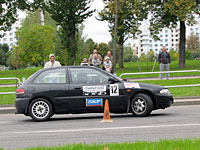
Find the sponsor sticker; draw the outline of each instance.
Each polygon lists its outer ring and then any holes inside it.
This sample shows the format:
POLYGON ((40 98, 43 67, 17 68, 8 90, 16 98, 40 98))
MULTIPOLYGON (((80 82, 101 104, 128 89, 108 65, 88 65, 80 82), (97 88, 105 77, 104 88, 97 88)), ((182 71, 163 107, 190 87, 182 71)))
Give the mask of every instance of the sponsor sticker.
POLYGON ((106 86, 83 86, 83 94, 87 96, 104 95, 106 95, 106 86))
POLYGON ((101 106, 102 108, 103 104, 103 99, 101 98, 97 98, 95 99, 86 99, 86 107, 94 107, 101 106))
POLYGON ((110 96, 118 96, 119 94, 119 88, 118 84, 110 84, 110 96))
POLYGON ((124 83, 125 88, 140 88, 140 87, 139 83, 125 82, 127 83, 124 83))

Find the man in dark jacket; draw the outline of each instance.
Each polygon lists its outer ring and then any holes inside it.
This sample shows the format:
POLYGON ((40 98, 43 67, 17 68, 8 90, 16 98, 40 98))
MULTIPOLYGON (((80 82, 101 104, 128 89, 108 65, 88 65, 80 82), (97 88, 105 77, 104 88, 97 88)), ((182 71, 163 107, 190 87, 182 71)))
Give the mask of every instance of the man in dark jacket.
MULTIPOLYGON (((169 67, 171 59, 170 55, 167 51, 166 47, 164 45, 162 48, 162 52, 160 52, 158 56, 158 60, 160 64, 160 71, 165 71, 163 70, 169 71, 169 67)), ((169 74, 167 72, 166 76, 166 79, 169 79, 169 74)), ((160 75, 160 78, 162 81, 163 77, 162 72, 160 75)))

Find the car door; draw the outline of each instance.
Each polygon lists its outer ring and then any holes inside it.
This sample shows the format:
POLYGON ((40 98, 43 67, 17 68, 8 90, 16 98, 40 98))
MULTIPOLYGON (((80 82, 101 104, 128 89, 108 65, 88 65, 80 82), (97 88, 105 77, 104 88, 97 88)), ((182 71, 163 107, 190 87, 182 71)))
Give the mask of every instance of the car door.
POLYGON ((123 89, 123 84, 119 81, 114 84, 110 85, 109 80, 109 78, 113 78, 113 77, 103 71, 101 71, 98 69, 91 67, 71 67, 73 68, 69 68, 70 82, 70 88, 69 86, 70 94, 70 101, 72 109, 74 113, 87 112, 102 112, 103 110, 104 101, 108 98, 110 105, 111 103, 110 109, 114 111, 119 109, 122 108, 122 102, 123 100, 121 96, 120 98, 120 93, 125 94, 119 89, 123 89), (113 85, 117 86, 117 90, 114 89, 112 94, 110 96, 110 91, 112 91, 109 87, 113 88, 113 85))
POLYGON ((69 84, 68 77, 66 73, 66 68, 62 67, 64 68, 54 68, 45 70, 38 75, 34 80, 33 82, 33 86, 35 91, 33 97, 43 97, 48 99, 52 102, 56 112, 54 113, 65 112, 70 112, 71 110, 70 104, 69 101, 70 96, 69 93, 69 84))

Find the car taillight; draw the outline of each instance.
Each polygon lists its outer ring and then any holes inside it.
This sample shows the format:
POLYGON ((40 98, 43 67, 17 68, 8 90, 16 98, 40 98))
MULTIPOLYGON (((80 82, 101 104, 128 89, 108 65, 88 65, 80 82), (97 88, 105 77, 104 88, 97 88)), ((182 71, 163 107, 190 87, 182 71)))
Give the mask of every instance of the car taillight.
POLYGON ((25 90, 21 88, 20 88, 16 90, 16 94, 25 94, 25 90))

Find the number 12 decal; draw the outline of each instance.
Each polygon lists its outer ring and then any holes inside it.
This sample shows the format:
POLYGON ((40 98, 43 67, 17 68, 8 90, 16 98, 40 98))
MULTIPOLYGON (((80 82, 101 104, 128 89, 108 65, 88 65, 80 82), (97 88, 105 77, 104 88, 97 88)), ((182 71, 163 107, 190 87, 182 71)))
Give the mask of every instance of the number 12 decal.
POLYGON ((118 96, 119 94, 119 88, 118 84, 110 84, 110 96, 118 96))

